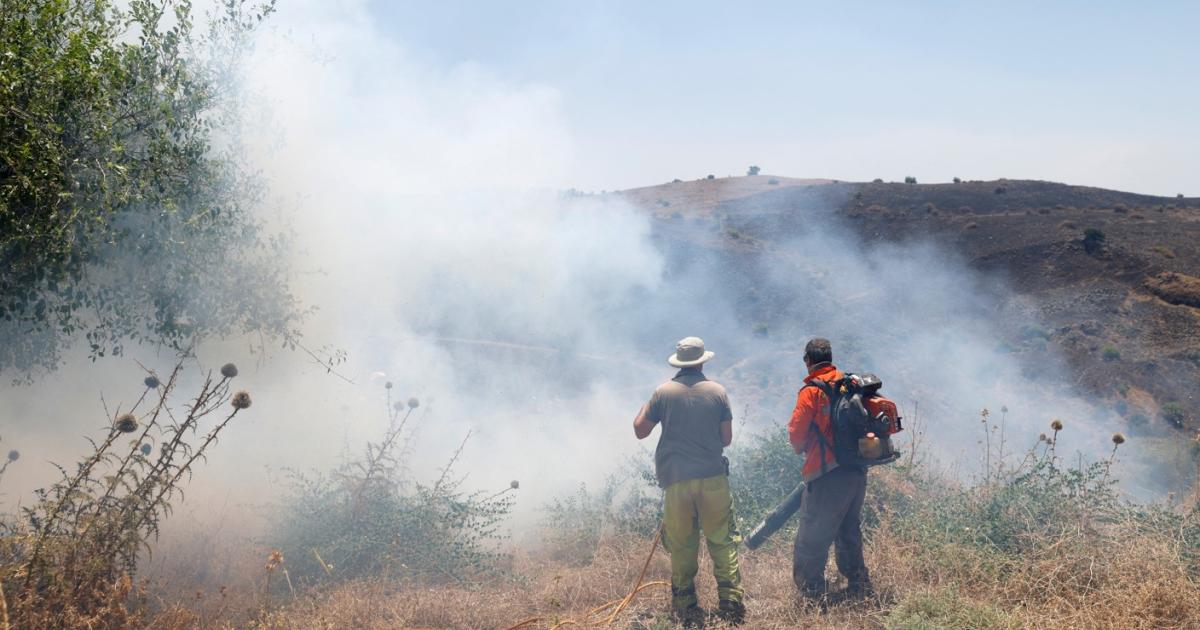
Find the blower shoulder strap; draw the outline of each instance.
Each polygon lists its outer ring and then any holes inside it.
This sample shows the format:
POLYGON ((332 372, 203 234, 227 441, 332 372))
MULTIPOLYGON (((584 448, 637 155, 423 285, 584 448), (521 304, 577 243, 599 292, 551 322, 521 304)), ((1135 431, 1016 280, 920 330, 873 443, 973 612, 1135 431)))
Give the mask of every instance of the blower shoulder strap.
MULTIPOLYGON (((817 422, 813 421, 809 425, 809 441, 815 435, 818 442, 821 462, 820 469, 822 474, 828 472, 828 465, 826 452, 833 453, 834 449, 824 434, 819 428, 817 422)), ((835 405, 835 391, 833 385, 819 379, 814 379, 804 387, 813 387, 825 394, 828 400, 829 408, 828 416, 831 429, 834 421, 835 405)))

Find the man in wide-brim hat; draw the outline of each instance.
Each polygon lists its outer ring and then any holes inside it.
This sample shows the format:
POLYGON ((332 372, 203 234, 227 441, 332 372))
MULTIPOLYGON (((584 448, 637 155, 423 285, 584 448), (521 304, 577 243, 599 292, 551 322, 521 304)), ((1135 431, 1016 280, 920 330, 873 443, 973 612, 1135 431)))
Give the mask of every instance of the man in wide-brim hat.
POLYGON ((721 453, 732 441, 732 415, 726 391, 720 384, 706 378, 701 366, 715 355, 696 337, 687 337, 678 342, 675 353, 666 359, 669 364, 680 369, 672 379, 659 386, 635 418, 634 431, 639 440, 649 436, 655 425, 662 425, 662 430, 655 454, 656 477, 665 494, 663 523, 664 545, 671 555, 673 608, 675 615, 688 626, 701 622, 704 614, 699 608, 694 583, 697 572, 700 534, 704 535, 712 561, 718 589, 719 603, 718 616, 738 624, 745 617, 737 550, 741 539, 734 522, 727 461, 721 453))

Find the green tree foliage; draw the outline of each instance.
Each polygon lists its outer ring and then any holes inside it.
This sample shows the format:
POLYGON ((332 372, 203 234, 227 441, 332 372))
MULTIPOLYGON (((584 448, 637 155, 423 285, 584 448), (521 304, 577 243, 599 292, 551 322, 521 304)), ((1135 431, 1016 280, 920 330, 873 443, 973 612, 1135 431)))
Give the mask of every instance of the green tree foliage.
POLYGON ((298 309, 279 261, 286 240, 266 233, 248 211, 259 189, 242 165, 231 133, 236 109, 228 78, 247 33, 271 11, 271 5, 250 7, 242 0, 227 0, 205 29, 196 29, 191 3, 183 0, 5 0, 0 16, 0 369, 25 373, 55 366, 68 343, 85 337, 93 358, 118 353, 130 342, 183 347, 199 336, 255 331, 294 342, 298 309))
POLYGON ((750 176, 756 176, 760 173, 761 169, 757 165, 753 165, 748 168, 747 175, 750 176))
POLYGON ((910 185, 917 184, 917 180, 915 177, 911 176, 906 176, 904 180, 905 183, 910 185))

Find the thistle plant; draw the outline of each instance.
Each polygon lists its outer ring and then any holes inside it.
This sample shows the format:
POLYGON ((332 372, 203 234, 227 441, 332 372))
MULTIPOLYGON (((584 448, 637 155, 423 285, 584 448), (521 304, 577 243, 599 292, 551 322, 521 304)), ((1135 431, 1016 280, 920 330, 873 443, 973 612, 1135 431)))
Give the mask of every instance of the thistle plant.
POLYGON ((63 625, 111 625, 128 623, 122 584, 130 584, 141 553, 158 534, 160 523, 181 496, 183 481, 235 416, 249 405, 249 393, 229 394, 231 376, 206 374, 198 395, 177 409, 171 402, 184 367, 182 358, 163 383, 151 373, 143 382, 144 389, 134 406, 112 418, 102 441, 92 441, 93 450, 71 471, 59 465, 62 478, 50 487, 36 491, 37 502, 24 510, 23 523, 8 527, 10 539, 17 542, 1 566, 4 591, 11 599, 10 612, 22 627, 53 627, 63 625), (219 418, 195 445, 194 440, 210 417, 219 418), (155 457, 151 442, 161 445, 155 457))

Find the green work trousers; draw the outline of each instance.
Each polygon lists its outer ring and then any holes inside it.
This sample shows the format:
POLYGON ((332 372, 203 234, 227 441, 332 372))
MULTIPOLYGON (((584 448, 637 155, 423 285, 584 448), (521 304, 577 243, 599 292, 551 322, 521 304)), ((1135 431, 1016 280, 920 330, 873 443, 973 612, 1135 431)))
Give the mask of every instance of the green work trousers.
POLYGON ((663 530, 664 544, 671 557, 673 606, 681 609, 697 603, 694 580, 699 568, 698 559, 700 532, 703 531, 712 562, 720 599, 741 602, 743 595, 738 559, 738 546, 742 539, 736 527, 732 511, 732 499, 727 475, 720 475, 706 478, 686 480, 670 485, 665 489, 663 530))

